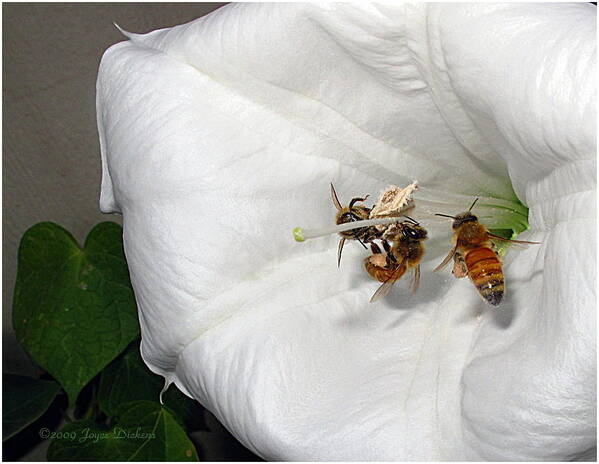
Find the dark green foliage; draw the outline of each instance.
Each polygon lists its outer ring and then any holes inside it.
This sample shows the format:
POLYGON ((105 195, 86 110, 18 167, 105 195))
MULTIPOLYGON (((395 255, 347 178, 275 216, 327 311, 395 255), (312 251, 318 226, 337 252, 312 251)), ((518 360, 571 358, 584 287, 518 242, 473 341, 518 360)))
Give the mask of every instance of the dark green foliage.
POLYGON ((23 429, 41 416, 48 408, 60 390, 60 385, 54 381, 38 380, 23 376, 8 374, 3 374, 3 426, 2 437, 3 441, 11 437, 23 429))
POLYGON ((194 447, 184 430, 168 411, 155 402, 147 401, 138 401, 124 404, 117 411, 116 420, 112 426, 102 426, 88 420, 71 422, 62 429, 59 437, 53 440, 48 451, 48 460, 53 461, 197 461, 197 454, 194 447))
POLYGON ((163 396, 164 406, 159 403, 159 396, 164 384, 163 378, 152 373, 141 359, 136 305, 123 250, 122 228, 114 223, 105 222, 93 227, 81 249, 69 232, 55 224, 47 222, 35 225, 24 234, 20 245, 16 287, 14 292, 13 323, 18 340, 33 359, 45 371, 42 375, 50 380, 40 380, 10 375, 3 375, 4 399, 3 421, 4 459, 18 459, 42 440, 49 440, 48 457, 51 461, 198 461, 198 455, 187 433, 193 431, 203 457, 220 461, 258 459, 241 445, 214 419, 209 428, 204 419, 211 416, 195 401, 185 396, 173 384, 163 396))
MULTIPOLYGON (((119 406, 130 401, 139 400, 159 401, 159 396, 164 384, 163 378, 152 373, 144 364, 139 351, 139 343, 133 343, 123 354, 102 372, 98 397, 99 408, 108 416, 115 414, 119 406)), ((198 403, 181 393, 173 384, 163 396, 164 404, 183 425, 190 431, 203 428, 202 409, 198 403)))
POLYGON ((18 340, 37 363, 59 381, 73 404, 82 388, 126 347, 139 333, 134 295, 130 285, 122 243, 122 228, 114 223, 107 222, 99 224, 90 232, 82 250, 70 233, 54 223, 41 223, 30 228, 21 239, 13 311, 13 323, 18 340))

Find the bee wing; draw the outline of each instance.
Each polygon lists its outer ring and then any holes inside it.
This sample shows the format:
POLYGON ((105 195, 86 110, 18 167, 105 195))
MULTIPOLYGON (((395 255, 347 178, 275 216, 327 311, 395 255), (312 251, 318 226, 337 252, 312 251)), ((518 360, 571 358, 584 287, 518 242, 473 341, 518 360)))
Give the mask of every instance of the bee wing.
POLYGON ((488 237, 494 242, 500 242, 507 243, 521 249, 527 247, 528 245, 541 244, 541 242, 523 241, 507 239, 497 235, 487 232, 488 237))
POLYGON ((420 267, 418 264, 414 269, 414 271, 411 284, 411 291, 413 295, 417 290, 419 285, 420 279, 420 267))
POLYGON ((442 270, 451 260, 454 256, 456 252, 457 248, 457 242, 445 258, 432 272, 436 272, 442 270))
POLYGON ((370 299, 370 303, 377 301, 387 295, 390 290, 396 281, 403 272, 405 272, 401 263, 396 270, 389 279, 382 284, 376 291, 370 299))
POLYGON ((342 207, 338 198, 332 182, 330 184, 331 190, 331 194, 332 200, 334 205, 338 211, 342 209, 342 207))
POLYGON ((345 238, 341 238, 339 242, 338 249, 338 267, 340 267, 340 264, 343 247, 346 240, 345 238))

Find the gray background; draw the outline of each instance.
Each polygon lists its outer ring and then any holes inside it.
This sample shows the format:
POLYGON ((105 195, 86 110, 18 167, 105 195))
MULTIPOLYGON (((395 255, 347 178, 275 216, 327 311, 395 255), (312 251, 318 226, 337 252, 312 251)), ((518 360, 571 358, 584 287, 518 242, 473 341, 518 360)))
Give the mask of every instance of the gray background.
POLYGON ((113 22, 130 31, 140 33, 184 23, 206 14, 225 4, 222 3, 185 3, 163 4, 129 3, 79 4, 3 3, 3 282, 3 372, 34 374, 33 366, 16 342, 11 322, 11 306, 16 270, 18 244, 23 232, 39 221, 54 221, 67 229, 81 242, 96 223, 107 220, 120 221, 120 216, 100 214, 98 204, 101 175, 100 157, 95 115, 95 81, 101 56, 109 46, 125 39, 114 27, 113 22))
MULTIPOLYGON (((113 22, 132 32, 146 32, 187 22, 209 13, 225 3, 187 3, 165 4, 124 3, 102 4, 43 4, 3 4, 3 302, 3 372, 36 375, 34 366, 16 342, 11 322, 11 306, 16 273, 18 244, 21 236, 31 226, 42 221, 53 221, 67 228, 81 244, 91 228, 98 222, 109 220, 120 222, 120 216, 100 214, 98 204, 101 176, 100 156, 95 114, 95 83, 101 55, 109 46, 125 39, 114 27, 113 22)), ((195 432, 194 441, 202 438, 202 457, 207 460, 231 460, 248 459, 249 453, 233 443, 234 439, 221 427, 219 433, 195 432)), ((40 443, 19 459, 25 461, 45 461, 46 449, 50 442, 46 440, 40 443)), ((209 415, 213 429, 218 430, 218 422, 209 415)))

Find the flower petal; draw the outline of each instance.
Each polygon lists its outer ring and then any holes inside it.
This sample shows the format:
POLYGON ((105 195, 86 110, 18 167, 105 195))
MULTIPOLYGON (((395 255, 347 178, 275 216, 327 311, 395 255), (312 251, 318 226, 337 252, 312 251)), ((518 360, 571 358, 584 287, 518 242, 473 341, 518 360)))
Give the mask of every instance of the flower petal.
MULTIPOLYGON (((589 163, 583 149, 594 144, 586 125, 572 127, 577 135, 546 140, 543 147, 535 137, 553 118, 537 110, 537 118, 520 125, 494 88, 515 89, 539 67, 534 60, 524 61, 522 74, 498 74, 498 64, 510 63, 512 28, 488 28, 511 11, 552 19, 561 9, 548 6, 524 7, 408 7, 341 4, 233 4, 199 21, 145 35, 129 34, 131 40, 112 47, 103 58, 98 83, 98 116, 104 168, 102 210, 123 212, 125 247, 140 311, 143 356, 151 368, 209 407, 241 441, 268 459, 429 460, 565 456, 589 444, 588 368, 570 406, 588 415, 574 426, 547 419, 539 428, 530 416, 565 396, 562 387, 539 399, 539 408, 517 408, 538 391, 540 383, 524 375, 523 365, 564 386, 571 372, 557 369, 540 343, 545 333, 557 333, 564 343, 550 353, 573 346, 568 328, 588 323, 592 285, 572 297, 579 271, 593 273, 590 254, 574 248, 584 258, 563 285, 560 269, 574 262, 553 219, 581 213, 590 205, 587 191, 577 198, 573 214, 563 197, 580 173, 554 140, 569 140, 581 163, 589 163), (290 232, 293 225, 320 225, 335 212, 326 192, 331 179, 343 200, 418 178, 420 209, 430 213, 441 203, 458 211, 478 195, 487 195, 507 212, 519 209, 507 173, 514 175, 517 190, 528 203, 542 245, 507 260, 510 299, 505 311, 477 317, 483 306, 469 282, 429 273, 436 263, 425 261, 419 294, 410 298, 403 281, 383 303, 366 304, 378 284, 369 280, 361 268, 362 250, 351 242, 344 251, 342 268, 337 270, 335 237, 293 245, 290 232), (566 433, 566 443, 546 444, 553 425, 566 433), (486 88, 474 76, 475 64, 496 80, 486 88), (555 322, 565 301, 572 301, 571 318, 555 322), (513 417, 524 417, 520 429, 504 430, 513 417), (548 146, 556 151, 550 162, 536 154, 548 146), (536 328, 532 349, 522 335, 536 328), (486 53, 492 44, 499 60, 489 60, 486 53), (517 405, 500 412, 499 406, 510 401, 517 405), (524 438, 533 436, 538 440, 531 446, 524 438)), ((430 221, 438 242, 449 242, 447 223, 430 221)), ((570 57, 576 37, 559 43, 551 54, 570 57)), ((569 20, 553 26, 564 29, 580 20, 581 7, 568 7, 569 20)), ((566 360, 589 367, 589 360, 576 348, 566 360)), ((523 95, 547 101, 542 86, 523 95)), ((578 113, 582 103, 560 106, 559 117, 570 108, 578 113)), ((431 239, 429 258, 442 251, 431 239)), ((585 176, 585 188, 594 188, 592 176, 585 176)), ((588 348, 589 329, 585 330, 583 347, 588 348)), ((572 86, 582 82, 573 74, 572 86)))
POLYGON ((435 24, 431 48, 445 51, 444 62, 453 97, 440 86, 438 98, 459 102, 461 111, 451 110, 445 114, 451 126, 464 127, 467 120, 506 160, 513 184, 530 209, 530 222, 536 237, 544 242, 541 247, 517 254, 509 264, 510 298, 501 313, 487 313, 464 373, 463 417, 466 443, 479 455, 492 460, 569 460, 595 445, 596 351, 595 315, 596 211, 595 109, 596 93, 596 8, 590 5, 512 5, 442 7, 429 12, 429 24, 435 24))
POLYGON ((491 151, 475 153, 465 149, 445 120, 413 60, 413 53, 406 43, 407 28, 404 7, 340 4, 322 6, 307 4, 253 4, 249 5, 232 5, 202 19, 180 26, 143 35, 128 34, 136 46, 163 52, 247 99, 243 106, 268 108, 268 114, 255 115, 254 108, 239 113, 234 106, 229 108, 245 125, 273 141, 300 153, 317 155, 366 172, 378 179, 380 189, 390 182, 406 184, 417 178, 422 186, 419 197, 422 209, 435 213, 440 202, 462 209, 475 196, 488 196, 505 208, 517 208, 505 165, 497 154, 491 151), (256 24, 260 24, 260 34, 256 33, 256 24))

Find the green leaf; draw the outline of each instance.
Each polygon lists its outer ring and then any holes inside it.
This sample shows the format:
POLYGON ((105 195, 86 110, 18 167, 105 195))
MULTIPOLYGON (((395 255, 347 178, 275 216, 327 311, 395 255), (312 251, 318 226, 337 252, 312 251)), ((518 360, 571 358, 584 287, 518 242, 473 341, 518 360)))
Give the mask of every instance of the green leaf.
POLYGON ((110 428, 97 425, 91 421, 78 421, 67 424, 52 442, 48 450, 48 460, 53 461, 197 461, 198 457, 193 445, 179 424, 168 411, 157 403, 146 401, 137 401, 123 405, 119 408, 117 422, 110 428))
MULTIPOLYGON (((138 342, 134 342, 124 353, 102 372, 98 394, 98 403, 100 408, 106 415, 111 416, 115 414, 120 405, 137 400, 150 400, 157 401, 164 384, 163 378, 152 373, 144 363, 140 355, 138 342)), ((175 386, 171 386, 163 396, 164 403, 174 414, 177 419, 189 430, 196 430, 204 426, 203 417, 203 409, 199 403, 189 398, 179 391, 175 386)))
POLYGON ((60 390, 60 385, 53 381, 37 380, 32 378, 10 374, 3 374, 3 416, 2 420, 3 428, 2 432, 3 436, 3 441, 11 437, 39 418, 48 408, 60 390))
POLYGON ((36 362, 58 380, 68 395, 70 404, 74 404, 81 389, 125 348, 139 333, 135 302, 122 245, 122 229, 118 224, 109 222, 100 223, 90 231, 82 250, 68 231, 53 223, 46 222, 35 225, 24 234, 20 244, 17 275, 13 306, 13 324, 18 340, 36 362))

